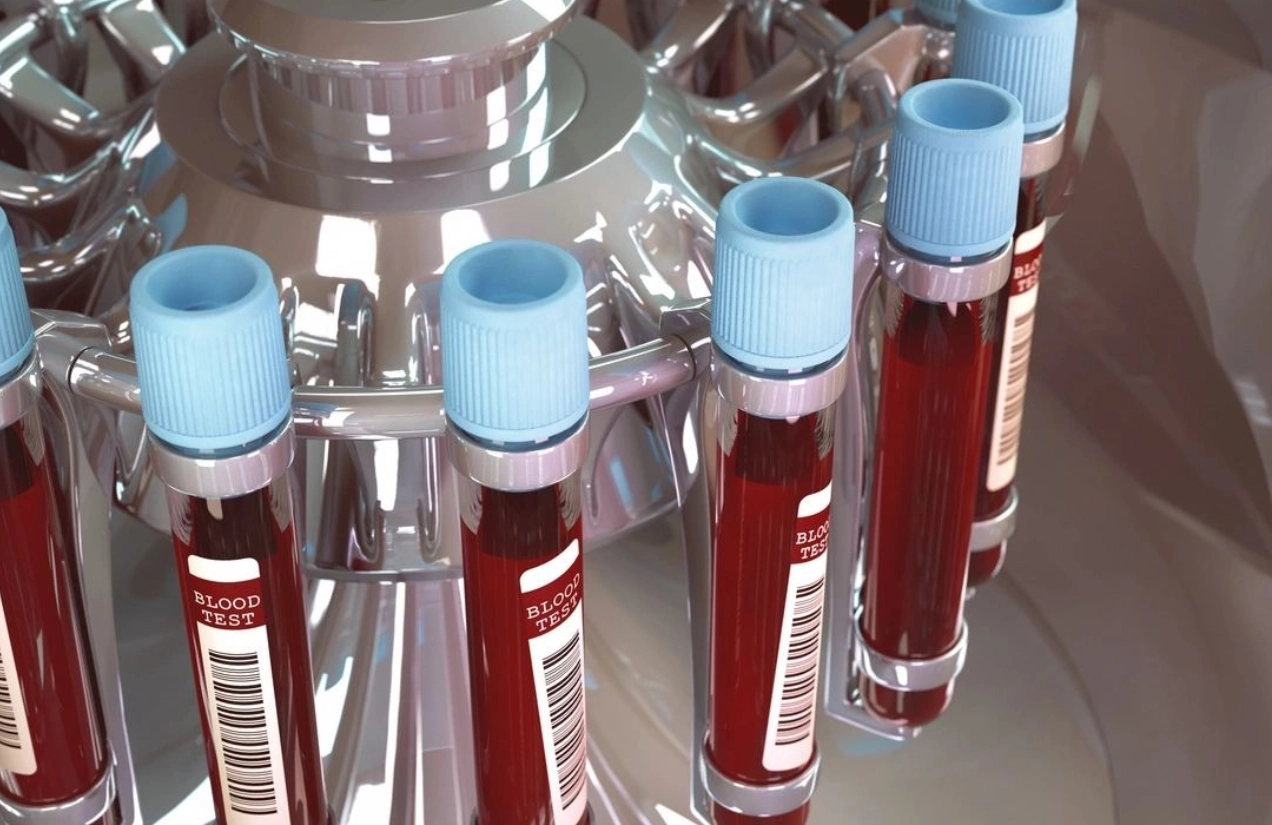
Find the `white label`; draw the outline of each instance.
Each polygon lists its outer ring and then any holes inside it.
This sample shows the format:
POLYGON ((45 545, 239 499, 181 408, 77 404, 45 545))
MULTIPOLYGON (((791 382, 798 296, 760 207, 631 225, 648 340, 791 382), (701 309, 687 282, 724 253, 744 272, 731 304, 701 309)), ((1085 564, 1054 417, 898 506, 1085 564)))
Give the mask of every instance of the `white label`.
POLYGON ((191 589, 189 605, 196 619, 208 715, 221 781, 221 792, 227 825, 291 825, 281 749, 281 735, 262 596, 259 562, 251 558, 223 561, 191 556, 188 560, 191 589))
POLYGON ((551 561, 523 573, 519 582, 531 658, 539 717, 555 824, 574 825, 583 819, 587 805, 586 738, 582 593, 582 560, 579 543, 577 539, 551 561))
POLYGON ((999 367, 986 487, 991 491, 1001 490, 1011 484, 1015 478, 1023 418, 1027 378, 1038 293, 1038 274, 1041 262, 1041 248, 1046 229, 1044 224, 1019 236, 1015 247, 1010 295, 1007 303, 1002 358, 999 367))
POLYGON ((815 741, 814 732, 826 573, 831 490, 831 485, 802 499, 798 509, 782 628, 775 669, 762 761, 764 768, 774 771, 798 770, 807 766, 812 759, 815 741))
POLYGON ((17 775, 31 775, 36 772, 37 766, 22 689, 18 677, 9 630, 3 604, 0 602, 0 769, 17 775))

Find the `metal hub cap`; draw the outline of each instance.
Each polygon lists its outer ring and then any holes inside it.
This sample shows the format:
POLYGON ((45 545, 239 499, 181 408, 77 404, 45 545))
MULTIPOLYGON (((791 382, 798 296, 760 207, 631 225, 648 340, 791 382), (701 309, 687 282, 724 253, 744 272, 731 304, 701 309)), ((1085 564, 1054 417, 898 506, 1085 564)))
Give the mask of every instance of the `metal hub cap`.
MULTIPOLYGON (((219 30, 248 58, 255 109, 267 143, 281 151, 305 143, 322 155, 375 162, 427 159, 497 148, 490 131, 500 121, 518 119, 542 91, 547 77, 545 43, 576 15, 577 0, 440 0, 424 3, 396 0, 215 0, 209 5, 219 30)), ((503 129, 505 143, 517 128, 503 129)))

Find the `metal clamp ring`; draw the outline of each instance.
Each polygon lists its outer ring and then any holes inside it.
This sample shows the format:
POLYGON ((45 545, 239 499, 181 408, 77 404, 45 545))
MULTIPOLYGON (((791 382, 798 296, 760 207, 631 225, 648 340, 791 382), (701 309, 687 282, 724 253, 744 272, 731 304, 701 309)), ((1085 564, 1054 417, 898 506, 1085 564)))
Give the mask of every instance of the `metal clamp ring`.
POLYGON ((1031 140, 1027 140, 1024 147, 1022 166, 1022 178, 1027 179, 1037 177, 1056 168, 1063 156, 1066 142, 1065 126, 1062 124, 1051 132, 1031 140))
POLYGON ((966 658, 968 630, 965 620, 961 625, 958 639, 950 650, 935 658, 919 660, 905 660, 892 658, 873 649, 866 640, 859 621, 854 626, 858 669, 877 684, 898 692, 918 692, 940 688, 952 682, 961 672, 966 658))
POLYGON ((195 497, 220 499, 243 495, 265 487, 285 473, 290 468, 295 452, 295 434, 290 422, 270 441, 246 454, 213 458, 203 458, 181 454, 159 443, 151 436, 151 448, 155 469, 161 480, 178 492, 195 497))
POLYGON ((968 263, 935 263, 923 260, 897 246, 887 234, 882 252, 882 268, 886 277, 904 292, 917 299, 934 304, 957 303, 980 300, 997 293, 1010 279, 1013 244, 1008 243, 991 256, 968 263))
POLYGON ((494 446, 485 446, 451 428, 448 440, 451 460, 458 472, 485 486, 504 491, 523 491, 541 489, 558 483, 578 471, 582 466, 587 453, 588 420, 586 416, 563 440, 548 446, 524 450, 502 450, 494 446))
POLYGON ((108 767, 93 787, 79 797, 69 801, 47 806, 28 806, 17 803, 0 795, 0 820, 11 825, 81 825, 97 821, 108 814, 117 799, 113 770, 108 767))
POLYGON ((723 397, 736 407, 752 415, 769 418, 783 418, 808 415, 825 409, 841 397, 847 384, 847 352, 843 353, 828 366, 816 373, 786 377, 769 377, 752 374, 732 365, 717 351, 713 350, 712 375, 716 386, 723 397))
POLYGON ((971 530, 970 551, 977 552, 994 549, 1006 542, 1013 535, 1017 523, 1019 496, 1013 486, 1007 503, 1000 512, 986 520, 975 522, 971 530))
MULTIPOLYGON (((708 747, 703 745, 700 762, 700 778, 713 802, 734 813, 760 817, 780 816, 799 809, 811 801, 815 789, 820 762, 820 755, 816 748, 810 766, 795 778, 777 784, 757 785, 735 781, 721 774, 711 762, 708 747)), ((709 741, 709 731, 703 742, 709 741)))
POLYGON ((10 380, 0 388, 0 428, 6 428, 24 417, 39 397, 41 386, 41 374, 38 357, 29 357, 23 368, 10 380))

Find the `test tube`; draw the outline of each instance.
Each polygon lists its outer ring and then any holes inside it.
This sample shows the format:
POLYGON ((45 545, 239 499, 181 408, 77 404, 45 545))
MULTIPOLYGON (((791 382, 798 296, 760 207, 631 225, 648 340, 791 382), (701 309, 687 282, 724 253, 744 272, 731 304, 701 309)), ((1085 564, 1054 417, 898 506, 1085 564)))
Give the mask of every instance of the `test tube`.
POLYGON ((840 192, 823 184, 795 177, 752 181, 733 190, 722 200, 717 223, 712 310, 714 396, 707 403, 716 431, 711 594, 710 703, 706 756, 716 825, 802 825, 807 819, 816 770, 815 730, 831 499, 835 406, 847 380, 846 354, 851 330, 855 228, 851 204, 840 192))
POLYGON ((30 314, 22 282, 14 235, 5 215, 0 213, 0 518, 3 552, 0 556, 0 794, 23 809, 74 805, 89 825, 107 825, 118 821, 98 692, 88 645, 78 570, 58 510, 52 452, 46 438, 39 405, 42 381, 30 314))
POLYGON ((546 244, 519 239, 484 244, 460 255, 445 269, 441 292, 442 383, 449 428, 448 448, 458 476, 477 797, 474 825, 580 825, 588 821, 586 700, 584 685, 582 497, 580 472, 586 448, 589 393, 586 301, 581 267, 568 253, 546 244))
POLYGON ((999 306, 994 333, 989 395, 969 567, 968 588, 976 588, 992 579, 1002 567, 1007 543, 1016 525, 1017 500, 1015 482, 1044 243, 1047 228, 1044 208, 1049 174, 1062 160, 1078 22, 1076 0, 964 0, 958 17, 954 75, 987 82, 1013 94, 1023 106, 1025 139, 1011 277, 998 296, 999 306))
POLYGON ((252 253, 231 247, 202 245, 164 254, 142 268, 131 285, 130 305, 143 411, 157 473, 167 486, 172 536, 217 819, 223 825, 325 825, 330 821, 317 736, 312 671, 290 469, 295 449, 289 374, 276 287, 268 264, 252 253))
POLYGON ((997 294, 1007 281, 1023 142, 1022 107, 1011 95, 987 84, 964 80, 939 80, 916 86, 901 98, 893 139, 881 284, 884 324, 859 631, 860 689, 867 710, 894 725, 920 726, 934 720, 947 705, 966 645, 963 603, 997 308, 997 294))

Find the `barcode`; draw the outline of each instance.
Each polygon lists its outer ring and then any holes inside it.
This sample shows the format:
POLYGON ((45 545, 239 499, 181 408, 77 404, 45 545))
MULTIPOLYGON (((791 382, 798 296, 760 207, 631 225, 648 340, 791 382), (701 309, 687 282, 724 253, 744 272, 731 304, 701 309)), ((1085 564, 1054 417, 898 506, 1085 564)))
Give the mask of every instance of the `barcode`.
POLYGON ((586 736, 581 632, 576 631, 564 646, 544 659, 543 668, 546 685, 552 742, 561 797, 561 809, 568 810, 584 790, 586 782, 586 736))
POLYGON ((4 658, 3 651, 0 651, 0 746, 19 751, 23 749, 23 743, 17 715, 17 710, 10 685, 8 671, 8 664, 4 658))
POLYGON ((210 668, 214 706, 223 758, 224 778, 231 808, 235 812, 252 815, 266 815, 278 813, 277 790, 274 782, 275 768, 271 760, 269 734, 259 658, 257 652, 229 653, 208 650, 207 655, 210 668))
POLYGON ((811 737, 813 732, 825 582, 824 577, 796 589, 791 638, 782 685, 781 707, 775 741, 777 745, 790 745, 811 737))
POLYGON ((1012 319, 1009 332, 1010 350, 1006 365, 1006 393, 1003 405, 1002 427, 998 437, 996 466, 1001 467, 1015 460, 1019 448, 1028 366, 1030 356, 1035 310, 1031 309, 1012 319))

